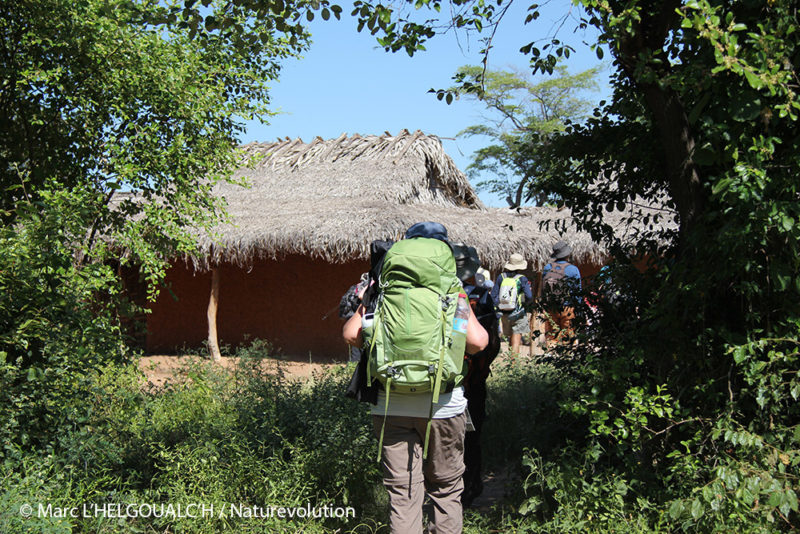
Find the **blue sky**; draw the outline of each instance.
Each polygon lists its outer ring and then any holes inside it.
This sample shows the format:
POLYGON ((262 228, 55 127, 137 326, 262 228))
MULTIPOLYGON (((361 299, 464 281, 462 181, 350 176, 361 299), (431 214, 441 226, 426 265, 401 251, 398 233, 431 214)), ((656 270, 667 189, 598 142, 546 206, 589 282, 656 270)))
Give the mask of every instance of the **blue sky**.
MULTIPOLYGON (((386 131, 394 135, 403 129, 423 131, 440 137, 447 152, 462 171, 468 165, 471 153, 486 141, 476 138, 455 138, 457 133, 469 125, 482 122, 482 104, 460 99, 449 106, 427 91, 452 85, 451 77, 459 66, 480 63, 482 45, 478 37, 452 33, 437 36, 426 44, 427 51, 419 52, 412 58, 402 51, 394 54, 383 51, 368 32, 357 33, 355 20, 344 13, 341 21, 316 19, 311 25, 313 43, 302 59, 286 61, 278 81, 271 87, 271 108, 282 113, 268 119, 270 124, 248 123, 243 142, 258 141, 267 142, 286 137, 299 137, 307 142, 315 137, 334 138, 343 134, 381 135, 386 131)), ((489 61, 490 68, 527 68, 527 59, 519 53, 520 46, 541 38, 551 31, 555 20, 573 6, 569 0, 552 0, 542 7, 542 17, 526 27, 523 23, 528 3, 516 0, 494 39, 489 61)), ((561 39, 577 48, 566 64, 571 72, 577 72, 600 64, 595 54, 582 41, 592 39, 591 34, 573 33, 575 23, 568 20, 559 33, 561 39)), ((504 206, 505 201, 482 192, 481 199, 489 205, 504 206)), ((600 92, 591 97, 597 101, 610 93, 604 76, 600 92)))

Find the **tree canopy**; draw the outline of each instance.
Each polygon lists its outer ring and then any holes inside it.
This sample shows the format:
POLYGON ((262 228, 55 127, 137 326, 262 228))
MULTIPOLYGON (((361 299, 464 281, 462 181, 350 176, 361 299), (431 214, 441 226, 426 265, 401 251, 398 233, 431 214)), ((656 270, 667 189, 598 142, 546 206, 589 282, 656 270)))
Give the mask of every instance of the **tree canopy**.
POLYGON ((0 402, 13 414, 0 429, 9 442, 25 445, 51 440, 63 417, 72 422, 77 416, 58 406, 74 405, 84 394, 85 377, 104 361, 125 354, 123 322, 130 304, 120 296, 122 265, 136 265, 153 289, 162 277, 170 259, 193 249, 195 232, 210 228, 223 214, 221 202, 209 193, 217 181, 229 178, 239 159, 236 149, 245 118, 269 116, 269 83, 278 76, 281 61, 304 50, 309 35, 297 21, 310 5, 291 3, 262 7, 208 0, 201 3, 146 0, 22 0, 0 4, 0 219, 0 402), (128 192, 118 201, 111 196, 118 191, 128 192))
POLYGON ((515 208, 532 199, 539 205, 549 200, 536 183, 547 163, 538 155, 553 135, 564 131, 568 123, 579 122, 586 118, 593 105, 584 93, 597 89, 596 78, 601 68, 597 67, 575 74, 569 74, 564 66, 556 67, 555 76, 534 82, 531 77, 522 72, 485 69, 479 66, 464 66, 453 76, 458 85, 450 89, 463 97, 476 99, 484 104, 487 111, 481 124, 473 125, 459 132, 458 136, 486 136, 493 143, 477 150, 466 170, 471 179, 484 179, 476 184, 478 188, 504 195, 510 207, 515 208))
MULTIPOLYGON (((547 144, 548 167, 535 183, 535 194, 558 195, 571 210, 578 224, 608 245, 616 260, 611 275, 629 294, 631 306, 617 314, 609 307, 584 333, 584 343, 569 351, 572 370, 586 382, 585 393, 568 409, 588 425, 584 438, 573 443, 584 455, 563 454, 543 477, 586 476, 585 488, 652 510, 650 528, 666 521, 670 529, 753 532, 786 531, 798 528, 796 484, 800 462, 800 429, 798 359, 800 350, 800 224, 798 101, 800 50, 798 10, 794 2, 738 0, 636 1, 580 0, 580 15, 555 28, 596 28, 599 36, 591 45, 601 59, 605 48, 611 52, 613 97, 582 124, 572 124, 547 144), (633 243, 622 242, 604 222, 604 211, 622 211, 639 234, 633 243), (605 493, 591 478, 617 481, 605 493), (641 267, 646 258, 649 268, 637 273, 626 268, 632 261, 641 267)), ((414 6, 446 12, 450 27, 502 32, 507 3, 464 0, 449 3, 421 0, 414 6)), ((383 16, 388 7, 368 2, 361 16, 377 15, 379 42, 388 50, 413 52, 439 30, 432 21, 420 32, 403 17, 383 16)), ((559 60, 574 51, 556 33, 520 46, 534 72, 553 72, 559 60)), ((530 502, 554 526, 563 511, 549 509, 546 489, 530 502)), ((609 500, 592 514, 596 522, 620 509, 609 500)), ((535 26, 539 7, 531 3, 526 21, 535 26)))

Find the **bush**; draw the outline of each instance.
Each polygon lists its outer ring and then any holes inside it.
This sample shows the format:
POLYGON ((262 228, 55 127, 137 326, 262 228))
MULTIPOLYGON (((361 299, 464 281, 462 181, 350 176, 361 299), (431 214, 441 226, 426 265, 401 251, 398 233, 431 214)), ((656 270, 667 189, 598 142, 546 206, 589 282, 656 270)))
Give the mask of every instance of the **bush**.
POLYGON ((244 359, 233 373, 206 362, 193 361, 179 371, 177 380, 159 389, 145 386, 145 379, 135 365, 109 365, 95 375, 86 424, 60 436, 50 455, 19 451, 3 465, 4 492, 0 507, 7 519, 3 532, 91 531, 96 532, 136 531, 225 532, 318 532, 376 524, 383 522, 382 492, 375 455, 377 449, 366 408, 342 396, 348 377, 344 369, 319 375, 306 385, 287 379, 283 372, 270 373, 258 358, 244 359), (356 518, 260 518, 216 517, 201 519, 185 517, 140 518, 119 520, 88 518, 20 518, 19 507, 26 503, 41 503, 70 508, 84 503, 109 503, 131 504, 207 503, 219 511, 235 505, 246 512, 254 507, 354 507, 356 518))

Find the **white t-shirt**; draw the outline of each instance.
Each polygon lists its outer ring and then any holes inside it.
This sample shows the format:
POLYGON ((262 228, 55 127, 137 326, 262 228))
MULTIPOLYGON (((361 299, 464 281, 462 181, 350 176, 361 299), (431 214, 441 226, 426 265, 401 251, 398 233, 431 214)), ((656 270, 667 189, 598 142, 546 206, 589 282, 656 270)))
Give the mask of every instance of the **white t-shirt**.
MULTIPOLYGON (((424 393, 407 393, 391 392, 389 398, 389 405, 386 414, 390 416, 417 417, 427 418, 430 413, 432 396, 432 392, 424 393)), ((444 419, 460 415, 466 409, 467 403, 463 386, 458 386, 448 393, 441 393, 438 402, 433 405, 433 419, 444 419)), ((384 390, 379 390, 377 404, 371 407, 371 414, 383 416, 385 407, 385 394, 384 390)))

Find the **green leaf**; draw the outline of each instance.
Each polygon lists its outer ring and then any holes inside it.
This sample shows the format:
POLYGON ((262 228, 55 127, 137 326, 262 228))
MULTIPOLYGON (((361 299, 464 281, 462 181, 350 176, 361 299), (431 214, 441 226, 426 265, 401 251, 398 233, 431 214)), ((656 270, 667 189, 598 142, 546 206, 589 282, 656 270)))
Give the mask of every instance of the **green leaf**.
POLYGON ((692 503, 690 512, 693 519, 698 520, 704 513, 704 508, 702 503, 699 499, 695 499, 692 503))
POLYGON ((761 89, 763 87, 763 83, 759 77, 749 69, 745 69, 744 73, 747 80, 751 87, 757 90, 761 89))
POLYGON ((747 357, 747 352, 744 346, 738 346, 733 350, 734 361, 738 364, 742 363, 747 357))
POLYGON ((682 501, 673 501, 669 508, 668 512, 670 517, 674 520, 679 519, 683 513, 685 508, 682 501))
POLYGON ((798 499, 796 494, 793 489, 790 488, 786 490, 786 500, 791 511, 798 512, 798 499))

